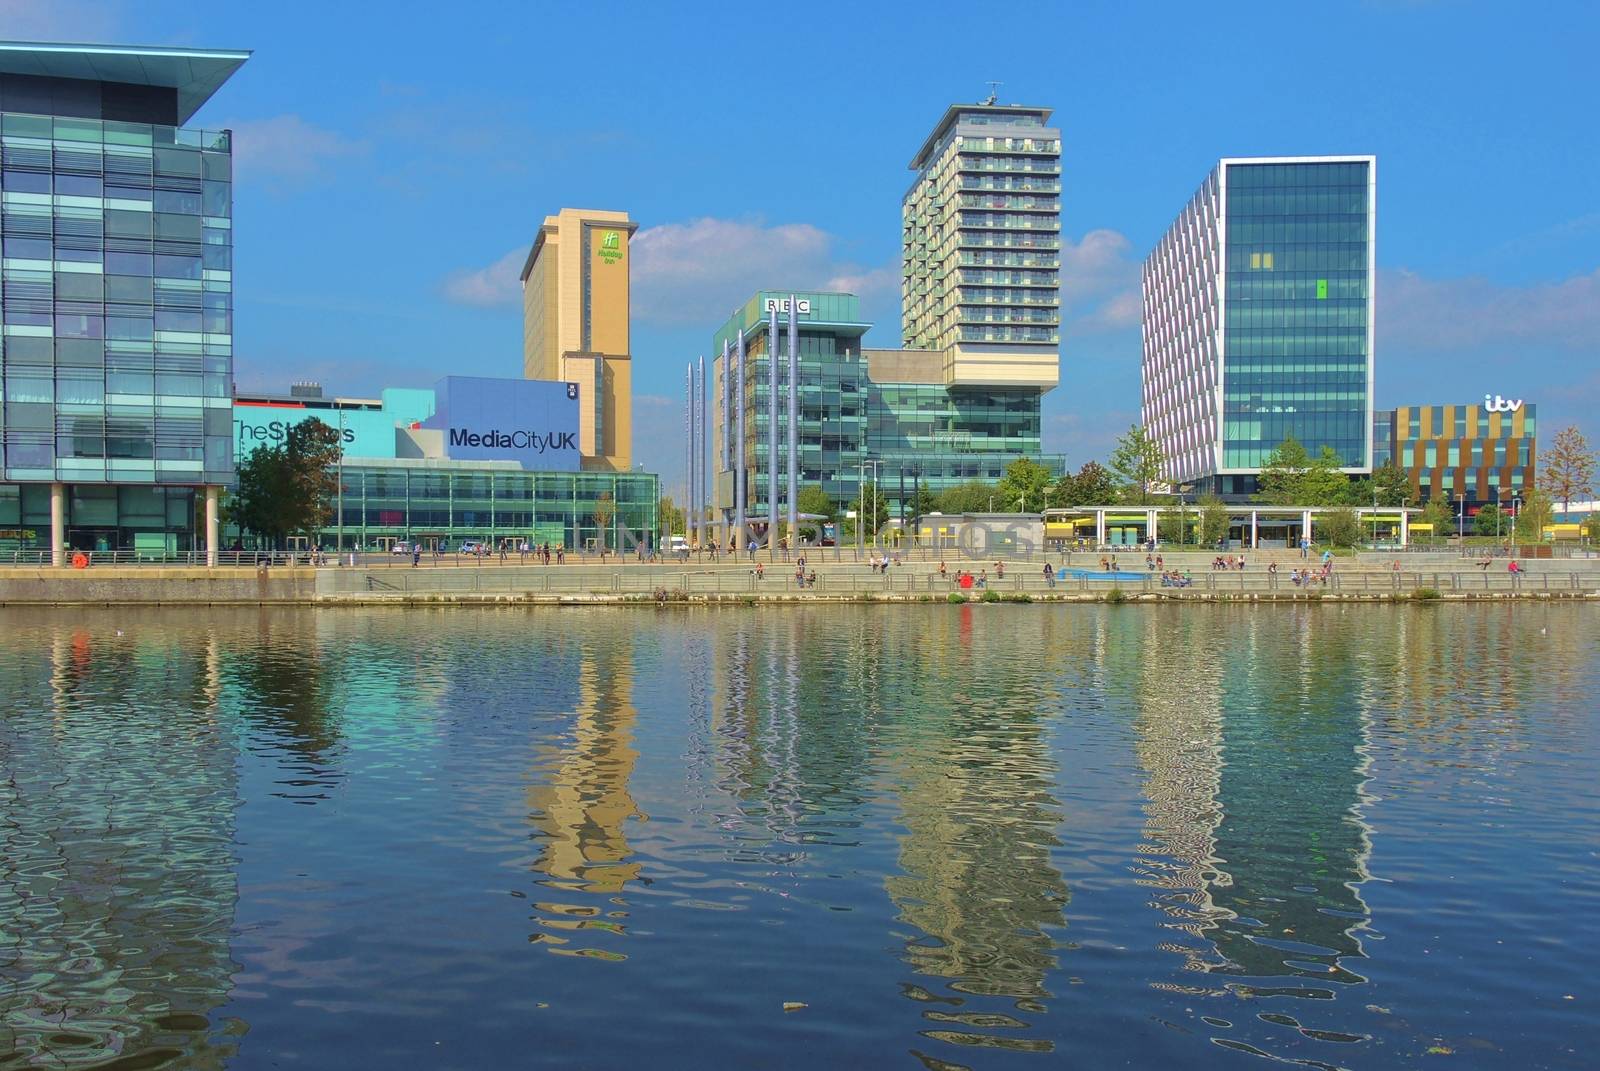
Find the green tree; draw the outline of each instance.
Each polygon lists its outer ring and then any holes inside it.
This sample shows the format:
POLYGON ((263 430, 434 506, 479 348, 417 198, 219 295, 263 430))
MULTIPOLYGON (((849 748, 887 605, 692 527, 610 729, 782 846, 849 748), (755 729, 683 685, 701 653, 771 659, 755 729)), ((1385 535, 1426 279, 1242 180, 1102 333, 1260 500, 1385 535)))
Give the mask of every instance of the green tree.
POLYGON ((1358 513, 1354 508, 1343 506, 1317 515, 1315 519, 1315 532, 1320 541, 1339 547, 1353 547, 1362 539, 1362 530, 1358 513))
POLYGON ((993 485, 980 481, 969 481, 944 490, 938 497, 938 509, 940 513, 956 515, 967 513, 978 513, 991 512, 991 505, 998 505, 998 493, 993 485))
MULTIPOLYGON (((1374 469, 1370 482, 1371 486, 1375 488, 1378 505, 1384 507, 1400 507, 1414 504, 1416 497, 1416 490, 1407 472, 1396 465, 1390 460, 1374 469)), ((1369 497, 1356 504, 1366 504, 1371 501, 1369 497)))
POLYGON ((928 487, 918 484, 908 502, 908 517, 918 517, 938 511, 938 498, 928 487))
POLYGON ((890 516, 889 503, 876 484, 870 481, 861 486, 857 497, 849 505, 857 511, 857 516, 851 526, 852 536, 857 532, 856 523, 860 525, 859 531, 869 541, 875 538, 890 516))
POLYGON ((662 526, 667 535, 686 534, 686 520, 685 511, 676 505, 672 497, 663 495, 659 503, 659 513, 662 526))
POLYGON ((1515 517, 1515 531, 1517 540, 1524 543, 1543 542, 1543 529, 1554 521, 1554 502, 1550 493, 1538 488, 1530 488, 1524 493, 1515 517))
POLYGON ((1053 475, 1049 469, 1031 458, 1019 457, 1011 462, 996 487, 997 506, 1004 512, 1040 512, 1046 505, 1047 491, 1053 481, 1053 475))
POLYGON ((818 484, 801 488, 797 501, 798 513, 818 516, 828 521, 833 520, 837 513, 837 505, 818 484))
POLYGON ((339 488, 338 464, 342 456, 342 440, 339 430, 314 417, 290 428, 285 439, 286 460, 296 499, 294 531, 312 538, 332 521, 339 488))
POLYGON ((314 536, 331 522, 338 489, 337 465, 341 456, 339 431, 313 417, 291 428, 281 446, 258 446, 238 466, 239 484, 231 507, 241 527, 279 547, 288 535, 314 536))
POLYGON ((1583 531, 1591 542, 1600 542, 1600 512, 1594 512, 1589 515, 1583 523, 1583 531))
POLYGON ((1331 447, 1324 446, 1314 459, 1293 436, 1289 436, 1266 459, 1259 478, 1257 500, 1265 504, 1283 506, 1331 506, 1347 503, 1350 492, 1348 476, 1340 470, 1342 461, 1331 447))
POLYGON ((1420 519, 1424 522, 1432 525, 1432 539, 1442 539, 1457 534, 1459 523, 1455 512, 1448 501, 1436 497, 1425 504, 1420 519))
POLYGON ((1141 425, 1135 424, 1119 440, 1108 462, 1110 470, 1120 484, 1123 498, 1127 502, 1142 505, 1150 505, 1154 498, 1153 488, 1160 480, 1165 457, 1160 445, 1141 425))
POLYGON ((1482 506, 1472 520, 1472 527, 1475 534, 1479 536, 1488 536, 1492 537, 1505 534, 1505 524, 1500 509, 1496 504, 1491 503, 1482 506))
POLYGON ((1257 501, 1270 505, 1285 506, 1310 504, 1300 500, 1305 473, 1310 469, 1311 460, 1303 445, 1291 435, 1287 437, 1266 459, 1258 479, 1257 501))
POLYGON ((1199 497, 1196 504, 1198 511, 1197 542, 1203 545, 1212 545, 1226 536, 1231 525, 1231 511, 1224 501, 1216 494, 1208 493, 1199 497))
POLYGON ((255 448, 237 466, 238 487, 233 496, 235 517, 242 529, 266 540, 269 546, 277 547, 294 528, 292 512, 293 489, 288 470, 286 452, 283 447, 262 445, 255 448))
POLYGON ((1103 506, 1114 502, 1117 492, 1116 483, 1111 473, 1097 462, 1089 460, 1074 474, 1065 474, 1050 488, 1050 506, 1061 507, 1103 506))

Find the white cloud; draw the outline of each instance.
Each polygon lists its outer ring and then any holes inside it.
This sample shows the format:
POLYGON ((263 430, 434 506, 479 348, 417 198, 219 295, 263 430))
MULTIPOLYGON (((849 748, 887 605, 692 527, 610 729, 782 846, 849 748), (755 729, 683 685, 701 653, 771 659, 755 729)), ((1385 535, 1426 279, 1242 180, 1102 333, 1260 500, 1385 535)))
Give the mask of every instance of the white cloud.
POLYGON ((866 269, 837 257, 837 237, 809 223, 767 225, 758 220, 730 220, 707 217, 642 229, 634 238, 633 307, 639 319, 657 324, 702 326, 720 321, 758 289, 776 287, 803 289, 849 289, 865 300, 881 298, 890 275, 888 268, 866 269))
MULTIPOLYGON (((723 320, 757 289, 780 286, 807 289, 846 290, 856 294, 868 307, 898 293, 899 273, 895 267, 863 267, 837 255, 837 237, 808 223, 775 224, 708 218, 643 228, 632 238, 632 309, 637 321, 659 326, 705 327, 723 320)), ((457 271, 443 282, 444 296, 458 303, 477 306, 512 306, 520 300, 519 276, 528 248, 520 245, 483 268, 457 271)))
POLYGON ((1480 348, 1487 345, 1515 344, 1594 354, 1600 349, 1600 269, 1560 281, 1517 286, 1498 284, 1481 277, 1430 279, 1406 269, 1379 272, 1376 322, 1380 352, 1387 347, 1442 351, 1480 348))
POLYGON ((1120 232, 1102 228, 1089 231, 1076 242, 1064 237, 1061 260, 1063 336, 1079 337, 1123 330, 1139 324, 1142 308, 1139 261, 1131 254, 1132 243, 1120 232))
POLYGON ((299 184, 318 177, 331 162, 366 153, 370 146, 366 143, 317 126, 293 113, 259 119, 232 120, 219 124, 234 131, 233 154, 240 181, 264 180, 271 184, 299 184))
POLYGON ((515 305, 521 301, 520 273, 528 253, 528 247, 521 246, 504 254, 493 263, 481 269, 457 272, 443 282, 443 294, 451 301, 469 306, 488 307, 515 305))

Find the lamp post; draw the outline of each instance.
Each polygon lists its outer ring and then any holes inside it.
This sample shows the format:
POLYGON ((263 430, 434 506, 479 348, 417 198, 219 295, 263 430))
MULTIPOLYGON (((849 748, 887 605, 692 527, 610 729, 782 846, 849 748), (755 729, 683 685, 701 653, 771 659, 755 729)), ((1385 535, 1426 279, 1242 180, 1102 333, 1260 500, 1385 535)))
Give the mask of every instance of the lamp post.
POLYGON ((1459 501, 1458 512, 1458 542, 1464 543, 1464 501, 1465 497, 1464 492, 1457 495, 1459 501))

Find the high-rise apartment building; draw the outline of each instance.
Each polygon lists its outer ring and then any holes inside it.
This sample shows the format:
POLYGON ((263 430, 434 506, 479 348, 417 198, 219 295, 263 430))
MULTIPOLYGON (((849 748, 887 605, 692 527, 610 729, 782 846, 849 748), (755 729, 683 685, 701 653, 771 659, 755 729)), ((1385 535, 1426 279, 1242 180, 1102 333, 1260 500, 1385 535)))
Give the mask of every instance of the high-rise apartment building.
POLYGON ((521 273, 524 308, 524 373, 527 378, 577 383, 582 404, 579 440, 585 469, 628 472, 631 466, 631 379, 629 266, 631 237, 637 226, 625 212, 565 209, 545 218, 521 273))
POLYGON ((1375 158, 1370 155, 1222 159, 1145 261, 1143 271, 1143 423, 1165 450, 1169 479, 1234 497, 1252 494, 1265 459, 1289 436, 1296 438, 1314 455, 1331 446, 1352 475, 1372 468, 1375 223, 1375 158))
POLYGON ((909 165, 918 175, 903 199, 902 342, 907 349, 939 352, 947 384, 1032 389, 1036 394, 1054 387, 1059 380, 1061 143, 1059 130, 1048 126, 1050 109, 996 104, 992 99, 980 104, 950 106, 909 165))
POLYGON ((170 553, 200 549, 199 493, 203 492, 207 546, 215 550, 218 491, 235 477, 232 443, 232 146, 230 133, 184 126, 249 56, 249 52, 0 42, 0 125, 3 285, 0 300, 0 549, 49 548, 57 565, 66 561, 65 549, 170 553))

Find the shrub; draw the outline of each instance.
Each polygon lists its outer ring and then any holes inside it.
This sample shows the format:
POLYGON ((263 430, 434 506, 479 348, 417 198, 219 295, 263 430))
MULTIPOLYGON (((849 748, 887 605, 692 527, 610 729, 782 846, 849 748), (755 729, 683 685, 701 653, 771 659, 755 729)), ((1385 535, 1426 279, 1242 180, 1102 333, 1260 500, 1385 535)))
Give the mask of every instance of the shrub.
POLYGON ((1002 597, 999 592, 991 590, 985 590, 982 595, 980 601, 984 603, 998 603, 1002 601, 1002 597))
POLYGON ((1005 597, 1005 601, 1012 603, 1029 604, 1033 602, 1032 596, 1025 592, 1018 592, 1005 597))
POLYGON ((947 602, 951 604, 963 604, 968 601, 967 596, 958 592, 952 592, 947 597, 947 602))
POLYGON ((1103 601, 1109 604, 1118 605, 1128 602, 1128 596, 1118 587, 1114 587, 1105 594, 1103 601))
POLYGON ((1430 588, 1418 588, 1411 592, 1410 598, 1415 601, 1429 601, 1441 599, 1440 591, 1430 588))

